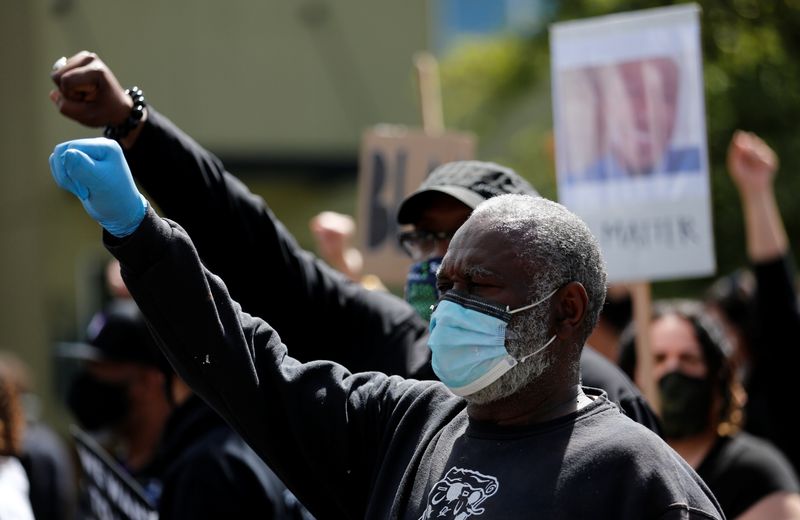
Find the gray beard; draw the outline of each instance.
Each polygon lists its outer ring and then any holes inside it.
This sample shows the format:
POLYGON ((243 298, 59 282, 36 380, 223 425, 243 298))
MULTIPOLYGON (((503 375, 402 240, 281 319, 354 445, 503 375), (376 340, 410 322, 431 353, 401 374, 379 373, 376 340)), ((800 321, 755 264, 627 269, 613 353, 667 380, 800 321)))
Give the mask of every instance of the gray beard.
MULTIPOLYGON (((517 364, 492 384, 485 388, 465 397, 469 403, 482 405, 502 399, 517 393, 540 377, 553 363, 554 358, 552 344, 540 352, 517 364)), ((521 316, 512 319, 507 328, 506 335, 506 349, 515 359, 519 359, 541 347, 548 341, 547 310, 546 306, 531 309, 527 316, 521 316)))

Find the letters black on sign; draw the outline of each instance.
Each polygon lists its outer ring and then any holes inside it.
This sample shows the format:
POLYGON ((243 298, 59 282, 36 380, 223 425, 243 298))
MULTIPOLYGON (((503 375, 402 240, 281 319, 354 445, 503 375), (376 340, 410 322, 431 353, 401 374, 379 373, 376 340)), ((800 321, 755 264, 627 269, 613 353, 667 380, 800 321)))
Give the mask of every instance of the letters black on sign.
POLYGON ((368 185, 371 189, 368 195, 367 228, 367 247, 371 250, 378 250, 387 246, 387 239, 394 248, 399 249, 396 239, 397 233, 397 227, 396 218, 397 210, 405 195, 405 189, 407 161, 407 152, 403 149, 398 149, 394 158, 391 171, 388 159, 380 150, 373 153, 370 162, 372 166, 368 185), (386 190, 392 190, 386 196, 382 196, 386 190))
POLYGON ((690 216, 664 216, 634 220, 617 219, 604 222, 601 227, 601 243, 618 248, 634 248, 639 249, 656 247, 663 248, 676 248, 699 244, 699 239, 695 220, 690 216))

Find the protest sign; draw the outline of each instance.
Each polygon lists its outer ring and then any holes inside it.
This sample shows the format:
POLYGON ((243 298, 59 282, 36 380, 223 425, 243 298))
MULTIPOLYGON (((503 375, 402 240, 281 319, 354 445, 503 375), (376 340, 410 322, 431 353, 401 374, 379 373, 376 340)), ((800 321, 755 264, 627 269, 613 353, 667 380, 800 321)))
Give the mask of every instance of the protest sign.
POLYGON ((554 24, 551 29, 553 107, 556 138, 556 164, 560 202, 581 216, 597 236, 607 262, 609 282, 660 280, 710 275, 715 271, 709 183, 698 6, 688 4, 554 24))
POLYGON ((141 486, 89 435, 76 426, 72 425, 70 432, 74 440, 88 498, 89 507, 94 518, 98 520, 158 520, 158 515, 155 505, 150 502, 141 486))
POLYGON ((402 251, 398 243, 397 209, 404 198, 416 189, 432 170, 440 164, 451 161, 473 159, 475 151, 475 138, 469 134, 446 132, 439 135, 430 135, 424 131, 397 126, 384 125, 367 130, 363 137, 360 158, 358 193, 359 207, 358 211, 359 245, 364 261, 364 272, 376 275, 388 285, 403 285, 411 261, 402 251))

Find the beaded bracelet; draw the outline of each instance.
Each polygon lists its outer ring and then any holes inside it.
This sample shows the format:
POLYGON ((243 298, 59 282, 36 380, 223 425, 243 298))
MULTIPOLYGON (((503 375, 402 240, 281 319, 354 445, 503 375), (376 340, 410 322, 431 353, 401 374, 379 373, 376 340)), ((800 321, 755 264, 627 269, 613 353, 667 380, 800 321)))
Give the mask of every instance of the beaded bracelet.
POLYGON ((124 91, 129 95, 133 101, 133 106, 130 114, 124 122, 117 126, 107 126, 104 131, 105 138, 113 139, 118 141, 125 138, 139 123, 143 116, 146 104, 143 92, 139 87, 135 86, 124 91))

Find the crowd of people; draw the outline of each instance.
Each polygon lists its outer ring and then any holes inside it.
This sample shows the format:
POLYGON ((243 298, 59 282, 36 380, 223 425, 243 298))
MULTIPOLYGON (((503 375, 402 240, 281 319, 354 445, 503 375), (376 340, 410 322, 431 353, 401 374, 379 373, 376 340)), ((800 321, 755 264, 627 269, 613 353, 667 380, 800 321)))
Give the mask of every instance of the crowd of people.
MULTIPOLYGON (((55 87, 50 96, 61 114, 86 126, 106 128, 105 137, 59 143, 49 160, 55 183, 77 197, 90 217, 103 227, 103 243, 115 260, 116 298, 89 323, 86 342, 63 354, 82 360, 70 386, 68 405, 79 425, 98 439, 161 518, 262 518, 528 518, 800 518, 800 455, 787 416, 795 353, 787 340, 800 326, 789 245, 774 195, 777 155, 756 135, 736 131, 728 151, 728 170, 742 200, 750 275, 722 278, 702 300, 657 301, 649 327, 652 374, 639 371, 629 299, 624 287, 608 286, 600 247, 583 221, 561 205, 544 198, 514 170, 488 161, 457 161, 437 167, 400 205, 396 221, 407 228, 397 239, 413 261, 403 300, 362 274, 360 259, 347 240, 354 228, 349 217, 325 212, 311 222, 324 260, 302 249, 261 197, 256 196, 215 157, 144 101, 140 91, 124 89, 96 54, 82 52, 63 61, 51 74, 55 87), (652 407, 639 389, 642 376, 657 382, 659 406, 652 407)), ((8 506, 15 518, 90 518, 96 513, 84 478, 74 501, 35 498, 39 477, 22 464, 22 424, 16 392, 0 366, 0 519, 8 506), (43 502, 59 505, 60 517, 37 512, 43 502)))

